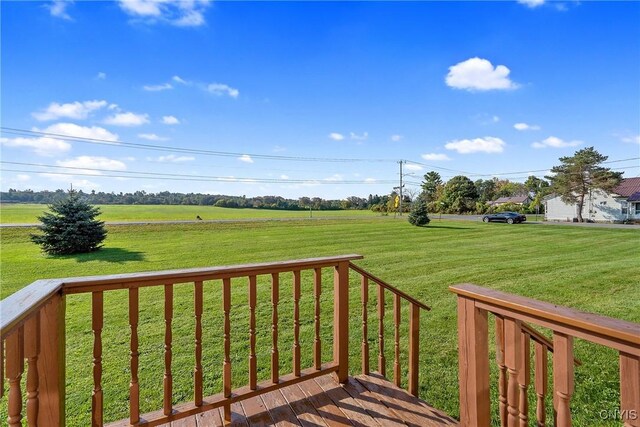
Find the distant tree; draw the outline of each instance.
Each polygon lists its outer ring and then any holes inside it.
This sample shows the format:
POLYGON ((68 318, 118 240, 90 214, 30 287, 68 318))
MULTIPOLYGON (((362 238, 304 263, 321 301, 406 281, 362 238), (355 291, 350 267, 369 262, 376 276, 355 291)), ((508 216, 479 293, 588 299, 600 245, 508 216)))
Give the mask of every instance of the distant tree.
POLYGON ((424 175, 424 179, 421 185, 422 191, 421 197, 428 203, 436 200, 436 195, 438 187, 442 185, 442 180, 440 174, 434 171, 431 171, 424 175))
POLYGON ((467 212, 473 212, 475 209, 478 196, 475 185, 470 179, 465 176, 460 175, 454 177, 445 184, 442 196, 442 201, 445 211, 459 214, 467 212))
POLYGON ((476 187, 480 202, 484 202, 491 201, 495 199, 496 191, 496 181, 492 179, 482 180, 484 179, 477 179, 474 184, 476 187))
POLYGON ((619 184, 622 178, 622 172, 614 172, 609 168, 599 166, 609 158, 601 154, 591 147, 577 151, 572 157, 560 157, 561 165, 555 166, 550 170, 553 175, 544 177, 550 181, 552 190, 559 195, 565 203, 577 203, 577 218, 579 222, 583 222, 582 211, 586 195, 591 191, 596 190, 610 191, 619 184))
POLYGON ((102 245, 107 233, 104 227, 104 222, 95 219, 100 213, 99 209, 82 200, 77 192, 70 190, 66 198, 49 206, 50 211, 37 218, 43 223, 38 229, 44 233, 40 235, 31 235, 31 240, 42 247, 43 251, 52 255, 83 253, 98 250, 102 245))
POLYGON ((408 220, 412 225, 419 226, 423 226, 427 225, 430 221, 428 214, 426 202, 422 199, 418 199, 414 204, 408 216, 408 220))

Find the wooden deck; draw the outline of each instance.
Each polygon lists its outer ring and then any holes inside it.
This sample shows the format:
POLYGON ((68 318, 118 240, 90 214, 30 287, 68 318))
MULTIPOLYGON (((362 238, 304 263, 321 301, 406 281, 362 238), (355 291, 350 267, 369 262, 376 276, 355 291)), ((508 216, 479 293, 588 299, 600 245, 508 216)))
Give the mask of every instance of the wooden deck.
MULTIPOLYGON (((458 425, 458 421, 431 407, 425 402, 414 397, 377 374, 350 377, 347 384, 341 386, 330 376, 323 376, 236 403, 232 405, 232 425, 245 427, 270 425, 285 426, 357 426, 361 427, 378 426, 407 426, 421 427, 458 425)), ((201 427, 222 426, 222 409, 217 409, 163 425, 163 427, 201 427)))

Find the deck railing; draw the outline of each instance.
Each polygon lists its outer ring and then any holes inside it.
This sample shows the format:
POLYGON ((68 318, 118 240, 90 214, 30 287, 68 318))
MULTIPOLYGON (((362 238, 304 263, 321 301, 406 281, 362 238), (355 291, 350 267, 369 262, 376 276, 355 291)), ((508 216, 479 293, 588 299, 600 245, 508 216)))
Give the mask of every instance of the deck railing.
POLYGON ((618 350, 620 363, 620 410, 618 414, 626 427, 640 427, 640 324, 600 316, 468 284, 450 287, 458 296, 459 369, 461 426, 490 426, 489 366, 488 345, 488 312, 496 316, 496 357, 499 370, 499 410, 501 426, 524 427, 529 425, 528 393, 531 373, 530 346, 534 340, 534 389, 536 396, 535 425, 546 426, 545 398, 547 394, 548 350, 553 350, 553 396, 554 424, 563 427, 572 425, 570 403, 574 388, 574 365, 579 364, 573 354, 573 338, 579 338, 618 350), (523 322, 551 329, 554 338, 550 340, 523 322))
MULTIPOLYGON (((345 383, 349 374, 349 276, 351 270, 361 276, 362 306, 362 372, 369 374, 368 323, 368 296, 369 280, 377 284, 379 324, 378 370, 385 375, 384 326, 384 292, 391 292, 394 297, 394 381, 400 386, 400 305, 402 299, 410 303, 408 391, 418 395, 419 310, 429 308, 350 262, 362 258, 359 254, 342 256, 246 265, 37 281, 0 302, 2 317, 0 324, 3 361, 8 384, 8 422, 11 427, 22 426, 24 394, 21 385, 26 359, 26 418, 30 426, 63 426, 65 421, 65 303, 67 295, 86 293, 91 295, 91 328, 93 335, 93 388, 90 392, 92 396, 91 425, 103 426, 104 401, 102 385, 102 361, 104 314, 104 293, 122 289, 128 291, 128 322, 130 330, 130 353, 129 418, 113 425, 158 425, 222 407, 226 422, 231 420, 231 404, 321 375, 334 374, 337 380, 345 383), (140 289, 145 287, 161 287, 164 295, 164 364, 162 409, 152 413, 140 414, 140 405, 139 352, 140 289), (174 319, 174 289, 177 285, 193 287, 194 355, 193 398, 190 402, 177 404, 173 403, 172 344, 172 323, 174 319), (203 396, 203 327, 202 320, 205 282, 215 281, 222 286, 223 337, 222 394, 203 396), (232 384, 231 341, 232 282, 245 277, 249 286, 241 289, 248 294, 247 308, 234 306, 233 310, 249 310, 248 385, 232 384), (257 284, 259 275, 270 278, 271 331, 270 380, 258 382, 256 355, 256 322, 257 284), (313 271, 314 315, 313 367, 301 367, 299 332, 300 321, 301 271, 313 271), (292 372, 284 375, 280 372, 282 354, 278 346, 279 330, 282 326, 278 316, 282 273, 292 274, 293 324, 292 372), (325 268, 333 269, 333 361, 321 364, 320 307, 322 273, 325 268)), ((4 393, 4 381, 0 377, 0 393, 4 393)))

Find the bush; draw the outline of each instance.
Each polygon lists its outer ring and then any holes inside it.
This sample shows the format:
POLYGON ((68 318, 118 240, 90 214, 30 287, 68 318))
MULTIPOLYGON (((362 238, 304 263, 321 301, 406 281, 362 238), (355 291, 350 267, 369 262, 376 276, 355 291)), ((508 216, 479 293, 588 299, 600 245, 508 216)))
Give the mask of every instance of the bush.
POLYGON ((415 203, 408 217, 408 221, 413 225, 418 226, 423 226, 427 225, 430 221, 428 214, 427 206, 425 202, 421 199, 415 203))
POLYGON ((53 255, 58 255, 91 252, 99 249, 107 234, 103 222, 95 219, 100 213, 99 209, 80 199, 77 192, 70 190, 67 198, 56 202, 49 206, 50 211, 38 218, 43 224, 37 228, 45 234, 39 235, 31 235, 31 240, 42 247, 43 252, 53 255))

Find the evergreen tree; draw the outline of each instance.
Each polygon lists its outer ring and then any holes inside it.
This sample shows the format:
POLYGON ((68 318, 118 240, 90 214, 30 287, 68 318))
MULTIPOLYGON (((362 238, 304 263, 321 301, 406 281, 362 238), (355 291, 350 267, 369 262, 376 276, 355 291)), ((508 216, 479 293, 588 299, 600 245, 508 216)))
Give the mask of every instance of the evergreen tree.
POLYGON ((588 147, 578 151, 572 157, 563 157, 559 159, 562 164, 551 169, 552 176, 545 177, 550 181, 552 190, 561 196, 561 200, 570 204, 577 203, 577 217, 579 222, 583 222, 582 213, 586 195, 593 190, 610 191, 619 184, 622 178, 622 172, 614 172, 609 168, 599 166, 609 158, 601 154, 592 147, 588 147))
POLYGON ((436 199, 436 195, 438 187, 442 185, 442 180, 440 174, 434 171, 431 171, 424 175, 424 179, 421 185, 422 191, 421 197, 427 202, 432 202, 436 199))
POLYGON ((467 212, 474 212, 478 198, 478 194, 475 185, 470 179, 465 176, 460 175, 454 177, 445 184, 442 200, 446 212, 460 214, 467 212))
POLYGON ((427 210, 427 205, 423 199, 419 198, 414 204, 408 218, 409 223, 416 226, 422 226, 427 225, 430 221, 427 210))
POLYGON ((37 218, 43 224, 37 228, 45 234, 37 235, 31 235, 31 240, 42 247, 43 251, 52 255, 58 255, 91 252, 99 249, 107 234, 103 222, 95 219, 100 213, 99 208, 93 206, 80 199, 79 195, 75 190, 70 190, 67 197, 49 206, 50 211, 37 218))

